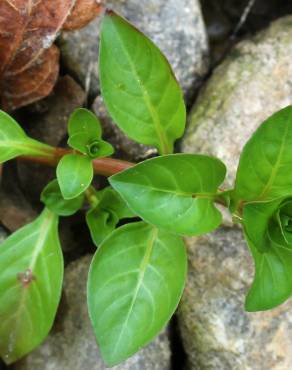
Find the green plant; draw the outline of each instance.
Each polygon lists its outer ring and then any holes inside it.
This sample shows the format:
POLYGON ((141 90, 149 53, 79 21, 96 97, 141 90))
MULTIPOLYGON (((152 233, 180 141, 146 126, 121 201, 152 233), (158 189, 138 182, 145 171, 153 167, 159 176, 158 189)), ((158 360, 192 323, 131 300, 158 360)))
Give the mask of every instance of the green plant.
POLYGON ((141 143, 155 146, 161 155, 136 165, 106 157, 113 153, 112 145, 102 140, 99 119, 85 109, 79 109, 71 115, 68 128, 70 150, 54 148, 29 138, 17 123, 4 112, 0 112, 0 164, 15 157, 57 166, 57 179, 48 184, 41 194, 44 210, 38 218, 6 239, 0 247, 0 353, 6 363, 12 363, 36 347, 46 336, 53 323, 60 297, 63 273, 62 255, 57 230, 59 216, 70 216, 81 208, 85 201, 90 205, 85 217, 93 240, 98 247, 90 268, 88 280, 88 304, 90 317, 103 358, 108 365, 114 365, 124 360, 150 341, 167 323, 177 306, 183 291, 187 267, 187 258, 182 236, 203 234, 215 230, 223 220, 216 203, 227 207, 236 221, 241 223, 250 249, 255 261, 255 278, 246 300, 246 309, 250 311, 265 310, 280 304, 292 294, 292 174, 292 106, 287 107, 276 113, 262 124, 244 147, 238 169, 234 189, 224 190, 218 188, 225 179, 226 169, 220 160, 205 155, 187 154, 172 154, 174 141, 183 135, 186 114, 181 90, 165 58, 154 44, 125 20, 111 11, 105 15, 102 25, 100 51, 100 77, 102 94, 109 112, 121 129, 133 139, 141 143), (97 192, 91 185, 94 172, 109 176, 110 186, 97 192), (119 220, 139 216, 142 221, 134 221, 117 228, 119 220))

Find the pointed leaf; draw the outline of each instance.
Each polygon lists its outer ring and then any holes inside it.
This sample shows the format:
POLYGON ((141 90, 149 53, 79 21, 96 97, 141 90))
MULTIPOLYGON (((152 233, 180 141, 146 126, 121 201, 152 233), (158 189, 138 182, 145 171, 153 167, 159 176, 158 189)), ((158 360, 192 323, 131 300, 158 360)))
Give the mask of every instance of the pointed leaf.
POLYGON ((124 360, 150 341, 160 332, 175 311, 182 293, 186 276, 187 261, 185 247, 181 238, 157 229, 142 222, 125 225, 112 233, 103 243, 94 256, 89 273, 88 290, 88 303, 90 316, 102 355, 106 363, 111 366, 124 360))
POLYGON ((221 215, 214 205, 214 199, 219 185, 223 182, 226 171, 224 164, 217 159, 201 155, 183 154, 176 154, 150 159, 110 178, 110 183, 120 194, 133 212, 146 221, 157 226, 182 235, 199 235, 214 230, 221 223, 221 215))
POLYGON ((158 48, 143 34, 124 19, 113 12, 108 12, 102 22, 99 65, 101 89, 105 103, 112 117, 121 129, 131 138, 143 144, 152 145, 158 148, 161 154, 172 153, 174 141, 183 135, 185 124, 185 107, 182 92, 167 60, 158 48))
POLYGON ((86 156, 82 155, 74 154, 70 154, 63 156, 57 167, 57 177, 58 181, 62 194, 65 199, 71 199, 77 197, 81 194, 88 188, 92 181, 93 177, 93 169, 91 159, 86 156))
POLYGON ((274 114, 269 118, 259 127, 245 146, 241 155, 236 178, 235 191, 235 195, 237 199, 248 201, 268 201, 280 197, 292 194, 292 173, 291 169, 292 161, 292 106, 288 106, 274 114))
POLYGON ((63 260, 57 232, 58 217, 46 209, 34 222, 22 228, 13 234, 0 245, 0 355, 7 364, 12 363, 31 351, 44 340, 52 326, 61 294, 63 271, 63 260))

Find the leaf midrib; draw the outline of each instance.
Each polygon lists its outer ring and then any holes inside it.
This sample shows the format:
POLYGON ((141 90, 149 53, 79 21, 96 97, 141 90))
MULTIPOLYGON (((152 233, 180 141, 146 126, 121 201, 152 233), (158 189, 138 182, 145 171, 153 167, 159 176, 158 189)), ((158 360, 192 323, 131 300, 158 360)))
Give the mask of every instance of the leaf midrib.
POLYGON ((127 325, 131 315, 140 289, 143 283, 143 281, 147 267, 148 266, 152 251, 153 250, 154 242, 158 234, 158 229, 154 228, 151 233, 148 241, 144 256, 139 267, 140 272, 138 278, 136 287, 133 296, 127 315, 121 330, 118 338, 115 344, 113 352, 115 354, 117 351, 123 333, 127 325))
MULTIPOLYGON (((161 154, 165 155, 171 153, 172 153, 172 148, 168 145, 168 141, 166 136, 165 131, 162 126, 160 119, 155 109, 154 109, 147 90, 142 82, 140 83, 138 82, 142 92, 143 99, 153 120, 155 130, 160 141, 161 145, 161 154)), ((116 34, 118 39, 120 40, 121 46, 125 54, 131 69, 131 71, 135 77, 137 81, 141 81, 141 78, 140 78, 128 52, 124 45, 124 43, 114 23, 113 24, 113 28, 116 34)))
POLYGON ((282 137, 282 140, 279 153, 277 159, 275 163, 275 165, 272 170, 268 181, 264 188, 259 196, 260 199, 265 197, 269 191, 277 175, 280 165, 282 158, 283 153, 286 142, 289 129, 291 121, 291 114, 292 110, 291 110, 288 117, 287 122, 284 133, 282 137))
MULTIPOLYGON (((39 230, 39 235, 36 242, 36 246, 32 255, 31 261, 28 267, 33 273, 39 255, 44 245, 44 243, 47 238, 48 234, 50 230, 50 225, 53 223, 55 215, 51 212, 47 211, 48 215, 44 220, 39 230)), ((14 337, 17 338, 17 333, 20 327, 18 323, 21 316, 21 313, 26 306, 26 301, 27 297, 30 292, 28 288, 21 287, 23 293, 20 298, 19 304, 16 311, 14 315, 15 319, 14 326, 15 327, 14 332, 14 337)))

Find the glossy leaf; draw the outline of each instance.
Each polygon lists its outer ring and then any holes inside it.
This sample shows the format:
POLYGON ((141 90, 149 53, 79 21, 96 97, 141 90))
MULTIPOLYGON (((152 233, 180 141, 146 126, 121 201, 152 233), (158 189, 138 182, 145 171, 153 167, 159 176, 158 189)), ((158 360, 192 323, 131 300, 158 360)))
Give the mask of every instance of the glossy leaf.
POLYGON ((236 177, 235 192, 236 198, 247 201, 267 201, 292 194, 292 173, 291 169, 292 163, 292 106, 288 106, 274 114, 269 118, 259 127, 245 146, 242 152, 236 177))
POLYGON ((185 248, 181 238, 141 222, 126 225, 113 232, 103 243, 94 256, 89 273, 88 290, 88 303, 90 316, 99 347, 106 363, 111 366, 124 360, 133 354, 150 341, 160 332, 175 311, 182 293, 186 276, 187 260, 185 248))
POLYGON ((214 205, 214 199, 219 185, 223 182, 226 171, 223 163, 214 158, 201 155, 183 154, 176 154, 150 159, 110 178, 110 183, 120 194, 125 200, 132 211, 146 221, 157 226, 182 235, 199 235, 214 230, 221 223, 221 214, 214 205))
POLYGON ((62 194, 65 199, 71 199, 77 197, 85 191, 91 183, 93 178, 93 169, 91 159, 86 156, 82 155, 74 154, 70 154, 63 156, 57 167, 57 177, 58 181, 62 194))
POLYGON ((61 294, 63 271, 63 260, 57 232, 58 217, 46 209, 35 221, 14 233, 0 245, 0 354, 4 361, 9 364, 19 359, 39 345, 46 337, 53 323, 61 294))
POLYGON ((42 192, 41 196, 41 200, 46 206, 49 209, 56 214, 62 216, 69 216, 77 212, 82 206, 84 199, 84 194, 80 194, 78 197, 68 200, 64 199, 63 197, 57 180, 53 180, 46 186, 42 192))
POLYGON ((124 19, 110 11, 105 16, 102 23, 100 47, 99 67, 101 90, 103 98, 110 114, 121 129, 131 138, 141 143, 156 146, 161 154, 172 153, 174 141, 183 135, 185 124, 185 108, 182 92, 166 59, 159 49, 143 34, 124 19))
POLYGON ((46 156, 50 154, 52 148, 47 145, 41 143, 28 137, 23 130, 14 119, 4 112, 0 110, 0 163, 7 161, 21 155, 40 156, 46 156))
POLYGON ((125 202, 121 197, 115 190, 110 187, 108 187, 100 191, 92 194, 92 206, 90 210, 86 213, 86 221, 91 234, 92 239, 97 247, 102 241, 115 229, 120 219, 134 217, 134 215, 129 209, 125 202))
POLYGON ((287 202, 280 199, 267 203, 259 203, 249 204, 244 207, 243 215, 245 234, 252 254, 255 262, 255 274, 254 281, 246 299, 246 309, 249 311, 257 311, 270 309, 282 303, 292 295, 292 277, 291 273, 292 265, 292 254, 291 231, 284 231, 285 225, 282 224, 283 214, 291 219, 292 213, 287 216, 287 202), (290 234, 290 242, 284 233, 290 234), (284 213, 280 212, 283 208, 284 213))

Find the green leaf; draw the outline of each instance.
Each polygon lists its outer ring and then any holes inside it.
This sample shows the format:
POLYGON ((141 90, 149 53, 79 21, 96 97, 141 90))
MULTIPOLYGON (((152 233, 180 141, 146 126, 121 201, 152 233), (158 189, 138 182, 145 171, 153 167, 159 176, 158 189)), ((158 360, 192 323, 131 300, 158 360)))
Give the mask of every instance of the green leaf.
POLYGON ((77 212, 82 206, 84 199, 84 193, 75 198, 66 201, 63 197, 57 180, 55 179, 48 184, 44 189, 41 194, 41 200, 46 206, 49 209, 56 214, 60 216, 69 216, 77 212))
POLYGON ((97 247, 102 241, 115 229, 120 219, 126 218, 130 218, 135 216, 130 210, 123 199, 121 197, 115 190, 110 187, 107 187, 101 191, 92 193, 91 196, 92 207, 86 214, 86 221, 91 234, 92 239, 97 247))
POLYGON ((103 210, 98 207, 91 209, 86 213, 86 222, 88 227, 90 231, 91 237, 95 245, 99 246, 106 237, 111 234, 116 227, 119 221, 119 218, 116 213, 110 210, 103 210))
POLYGON ((72 136, 76 134, 84 133, 88 135, 92 139, 100 139, 102 134, 101 125, 99 120, 95 114, 88 110, 83 108, 79 108, 74 111, 69 118, 68 129, 69 136, 72 136))
POLYGON ((68 129, 69 135, 68 143, 70 147, 81 152, 82 153, 91 157, 91 158, 104 157, 111 155, 114 151, 112 145, 100 139, 102 132, 100 123, 98 119, 91 111, 81 108, 74 111, 72 115, 70 116, 68 129))
POLYGON ((51 156, 53 148, 45 144, 43 144, 33 139, 29 138, 15 120, 6 113, 0 110, 0 163, 3 163, 18 156, 24 155, 35 156, 51 156))
POLYGON ((99 65, 100 80, 102 96, 109 112, 120 128, 131 138, 141 143, 156 146, 161 154, 172 153, 174 141, 183 135, 186 115, 182 92, 167 60, 158 48, 143 34, 124 19, 113 12, 108 12, 103 19, 101 30, 99 65))
POLYGON ((57 167, 57 177, 58 181, 62 194, 65 199, 69 199, 76 198, 86 190, 91 183, 93 178, 93 169, 91 159, 86 156, 82 155, 74 154, 70 154, 63 156, 57 167))
POLYGON ((242 152, 236 177, 235 192, 236 198, 247 201, 269 201, 287 195, 292 195, 292 173, 291 169, 292 163, 292 106, 288 106, 274 114, 269 118, 259 127, 245 146, 242 152))
POLYGON ((34 349, 44 340, 52 326, 60 299, 63 275, 63 260, 57 232, 58 217, 46 209, 35 221, 20 229, 3 242, 0 246, 0 354, 4 361, 9 364, 19 359, 34 349))
POLYGON ((223 182, 226 171, 224 164, 217 159, 201 155, 183 154, 176 154, 150 159, 116 175, 112 176, 109 180, 112 186, 117 190, 127 203, 130 209, 144 220, 154 225, 182 235, 198 235, 214 230, 221 222, 221 214, 214 205, 214 201, 218 187, 223 182))
POLYGON ((114 231, 103 243, 94 256, 89 273, 88 290, 88 300, 89 312, 98 344, 105 362, 111 366, 123 361, 149 342, 161 331, 174 312, 181 297, 186 277, 187 261, 185 248, 181 238, 158 229, 141 222, 126 225, 114 231))
POLYGON ((251 288, 246 299, 246 309, 249 311, 257 311, 270 309, 282 303, 292 295, 292 276, 291 272, 292 266, 292 244, 286 236, 283 232, 282 217, 282 210, 286 215, 287 207, 287 202, 282 199, 278 199, 268 203, 253 203, 249 204, 244 207, 243 215, 245 234, 250 249, 255 262, 255 277, 251 288))

